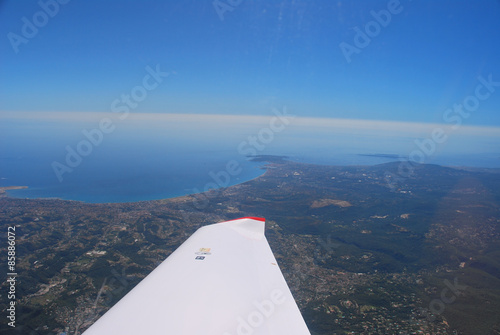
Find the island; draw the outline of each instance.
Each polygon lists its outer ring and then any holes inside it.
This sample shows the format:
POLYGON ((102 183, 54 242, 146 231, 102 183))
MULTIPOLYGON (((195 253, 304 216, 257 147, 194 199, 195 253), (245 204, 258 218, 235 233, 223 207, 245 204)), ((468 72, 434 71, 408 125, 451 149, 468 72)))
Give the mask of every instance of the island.
POLYGON ((3 195, 5 195, 6 192, 12 190, 21 190, 29 187, 27 186, 0 186, 0 196, 3 195))
POLYGON ((0 185, 0 197, 4 197, 7 196, 7 191, 11 190, 22 189, 26 189, 29 187, 25 186, 11 186, 1 187, 0 185))

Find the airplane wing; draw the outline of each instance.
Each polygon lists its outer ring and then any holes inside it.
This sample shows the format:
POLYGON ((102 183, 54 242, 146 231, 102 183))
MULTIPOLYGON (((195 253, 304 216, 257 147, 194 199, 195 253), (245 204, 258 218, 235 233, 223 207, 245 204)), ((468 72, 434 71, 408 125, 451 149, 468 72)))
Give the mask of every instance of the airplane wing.
POLYGON ((199 229, 151 273, 87 330, 83 335, 108 334, 129 334, 222 335, 269 335, 273 334, 301 335, 310 334, 295 301, 281 272, 264 234, 265 219, 248 217, 205 226, 199 229))

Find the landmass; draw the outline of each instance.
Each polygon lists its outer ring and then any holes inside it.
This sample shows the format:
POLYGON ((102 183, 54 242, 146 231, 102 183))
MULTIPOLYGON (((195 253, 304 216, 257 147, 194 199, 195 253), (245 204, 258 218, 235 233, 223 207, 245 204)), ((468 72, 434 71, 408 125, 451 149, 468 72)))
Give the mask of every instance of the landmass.
MULTIPOLYGON (((279 157, 266 157, 268 164, 263 175, 248 182, 205 193, 155 201, 115 204, 90 204, 52 199, 19 199, 4 197, 0 199, 0 220, 4 242, 8 226, 16 226, 17 318, 16 330, 24 334, 80 334, 158 265, 197 229, 204 225, 245 216, 266 217, 266 235, 277 260, 312 334, 500 334, 500 178, 489 170, 469 171, 433 165, 419 165, 406 177, 399 177, 397 184, 389 183, 391 177, 398 174, 399 162, 370 166, 324 166, 291 162, 279 157)), ((4 321, 0 327, 1 334, 12 332, 4 321)), ((2 299, 0 307, 4 316, 7 308, 6 299, 2 299)), ((7 269, 6 257, 1 257, 0 268, 7 269)), ((2 243, 2 254, 7 255, 7 247, 2 243)), ((7 283, 3 281, 2 292, 6 292, 7 283)))
POLYGON ((287 161, 289 157, 288 156, 278 155, 247 155, 249 156, 245 156, 251 161, 259 162, 278 163, 283 163, 287 161))
POLYGON ((388 154, 378 153, 376 154, 358 154, 358 156, 376 157, 382 158, 395 159, 403 159, 407 158, 407 157, 397 154, 388 154))
POLYGON ((7 191, 11 190, 22 189, 26 189, 29 187, 25 186, 8 186, 6 187, 0 187, 0 197, 4 197, 7 196, 7 191))

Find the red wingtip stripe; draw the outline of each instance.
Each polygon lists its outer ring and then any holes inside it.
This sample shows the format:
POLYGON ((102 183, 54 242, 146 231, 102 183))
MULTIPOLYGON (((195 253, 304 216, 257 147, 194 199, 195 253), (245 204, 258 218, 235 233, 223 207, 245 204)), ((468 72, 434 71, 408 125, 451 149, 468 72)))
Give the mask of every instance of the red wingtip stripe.
POLYGON ((244 217, 236 219, 235 219, 227 221, 227 222, 239 220, 244 219, 250 219, 259 221, 264 222, 265 222, 265 218, 255 217, 244 217))

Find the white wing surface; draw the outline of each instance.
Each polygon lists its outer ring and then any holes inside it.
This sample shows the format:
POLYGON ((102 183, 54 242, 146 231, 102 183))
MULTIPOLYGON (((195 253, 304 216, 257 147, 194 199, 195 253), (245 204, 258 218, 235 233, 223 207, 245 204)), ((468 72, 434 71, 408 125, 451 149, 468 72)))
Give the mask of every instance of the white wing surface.
POLYGON ((265 221, 260 218, 244 218, 210 225, 200 228, 160 265, 86 331, 83 335, 108 334, 125 334, 226 335, 301 335, 310 334, 294 299, 277 264, 276 260, 264 235, 265 221))

